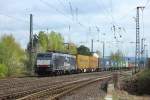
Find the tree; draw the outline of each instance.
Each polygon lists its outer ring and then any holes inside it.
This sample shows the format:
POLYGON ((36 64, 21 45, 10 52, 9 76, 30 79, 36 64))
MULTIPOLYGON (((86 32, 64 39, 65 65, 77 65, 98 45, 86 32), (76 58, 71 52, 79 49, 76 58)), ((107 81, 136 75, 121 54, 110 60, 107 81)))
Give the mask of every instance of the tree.
POLYGON ((22 61, 25 57, 25 53, 23 49, 20 46, 15 40, 15 38, 11 35, 5 35, 3 36, 1 37, 3 38, 0 38, 0 62, 1 66, 6 68, 7 69, 6 76, 10 76, 15 74, 18 73, 22 66, 23 67, 24 65, 22 61))
POLYGON ((123 56, 122 52, 118 50, 116 53, 111 53, 110 59, 112 60, 110 61, 116 62, 117 66, 115 67, 119 67, 119 64, 121 68, 121 64, 123 61, 123 56))
POLYGON ((78 54, 85 55, 92 55, 92 53, 91 53, 89 48, 84 46, 85 45, 81 45, 81 46, 77 48, 77 50, 78 54))
POLYGON ((61 34, 53 31, 49 34, 48 35, 48 50, 57 51, 65 51, 64 40, 64 39, 61 35, 61 34))
POLYGON ((67 48, 69 53, 72 54, 77 54, 77 46, 73 43, 68 43, 68 46, 65 48, 67 48))
POLYGON ((40 51, 48 51, 46 50, 53 51, 63 51, 63 52, 67 50, 65 50, 64 39, 61 35, 62 34, 53 31, 50 33, 46 33, 48 34, 44 33, 46 32, 40 31, 38 35, 38 38, 40 51))
POLYGON ((48 37, 46 33, 42 31, 40 31, 38 35, 38 37, 39 47, 40 51, 46 51, 48 48, 48 37))

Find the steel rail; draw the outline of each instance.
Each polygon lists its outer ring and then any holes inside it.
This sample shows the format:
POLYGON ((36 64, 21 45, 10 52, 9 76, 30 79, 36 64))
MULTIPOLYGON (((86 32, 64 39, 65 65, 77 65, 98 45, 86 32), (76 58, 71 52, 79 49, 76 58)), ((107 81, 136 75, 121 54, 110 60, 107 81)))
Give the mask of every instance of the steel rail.
POLYGON ((57 86, 52 87, 45 90, 40 91, 26 96, 18 99, 16 100, 31 100, 39 98, 44 98, 42 97, 50 98, 50 100, 55 100, 53 99, 59 98, 59 97, 64 95, 71 91, 72 91, 76 89, 87 85, 94 82, 106 79, 111 78, 112 74, 109 74, 104 76, 93 78, 89 78, 81 80, 70 82, 68 82, 60 86, 57 85, 57 86))

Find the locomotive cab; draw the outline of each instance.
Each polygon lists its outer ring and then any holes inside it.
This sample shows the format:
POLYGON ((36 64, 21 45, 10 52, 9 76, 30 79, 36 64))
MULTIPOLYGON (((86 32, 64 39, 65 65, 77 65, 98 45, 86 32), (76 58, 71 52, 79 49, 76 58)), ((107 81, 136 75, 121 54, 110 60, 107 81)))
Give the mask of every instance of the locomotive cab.
POLYGON ((36 58, 35 67, 35 72, 39 74, 40 75, 45 74, 49 74, 47 73, 52 72, 53 66, 52 53, 38 53, 36 58))

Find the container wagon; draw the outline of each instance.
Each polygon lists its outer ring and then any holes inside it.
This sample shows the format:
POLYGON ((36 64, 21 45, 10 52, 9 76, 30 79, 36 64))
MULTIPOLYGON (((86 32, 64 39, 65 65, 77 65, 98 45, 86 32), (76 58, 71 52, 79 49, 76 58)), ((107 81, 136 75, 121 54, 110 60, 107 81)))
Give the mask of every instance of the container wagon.
POLYGON ((89 67, 89 56, 79 55, 76 56, 76 60, 77 68, 78 72, 87 72, 87 70, 89 67))
POLYGON ((91 72, 96 71, 97 71, 97 70, 99 66, 99 61, 98 63, 99 59, 98 58, 93 56, 89 56, 89 68, 91 72))
POLYGON ((99 59, 96 57, 92 56, 78 55, 76 57, 77 64, 77 68, 79 72, 91 72, 98 71, 99 65, 99 59))

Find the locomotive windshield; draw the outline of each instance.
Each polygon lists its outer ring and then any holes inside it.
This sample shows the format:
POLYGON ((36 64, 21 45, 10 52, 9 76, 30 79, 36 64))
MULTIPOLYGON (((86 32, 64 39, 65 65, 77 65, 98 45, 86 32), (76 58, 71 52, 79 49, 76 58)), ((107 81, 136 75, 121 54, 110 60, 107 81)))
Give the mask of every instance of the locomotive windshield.
POLYGON ((37 59, 46 59, 50 60, 52 58, 52 54, 50 53, 38 53, 37 55, 37 59))

